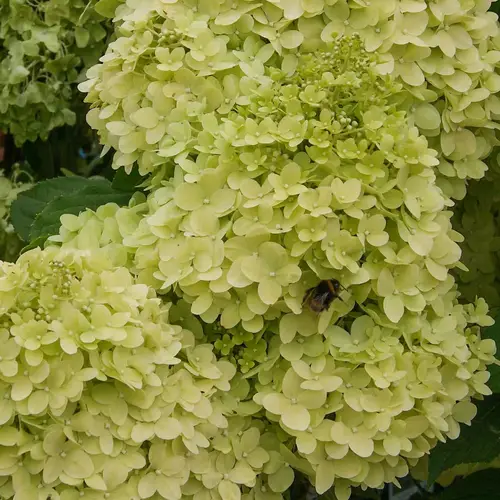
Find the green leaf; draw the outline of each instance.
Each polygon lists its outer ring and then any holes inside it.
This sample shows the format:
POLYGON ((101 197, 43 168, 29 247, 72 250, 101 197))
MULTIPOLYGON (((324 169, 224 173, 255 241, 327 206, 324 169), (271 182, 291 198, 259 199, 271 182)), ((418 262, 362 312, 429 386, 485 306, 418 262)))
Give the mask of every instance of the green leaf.
POLYGON ((21 83, 29 74, 29 70, 27 70, 24 66, 20 65, 18 65, 12 69, 9 75, 9 82, 13 85, 15 85, 21 83))
POLYGON ((495 3, 490 6, 489 10, 498 14, 500 14, 500 5, 499 3, 495 3))
MULTIPOLYGON (((500 348, 500 312, 495 318, 495 323, 492 325, 482 330, 482 338, 486 338, 493 339, 500 348)), ((500 355, 499 351, 496 356, 500 355)))
POLYGON ((51 235, 57 234, 60 226, 60 217, 64 214, 72 214, 77 215, 86 209, 96 210, 100 206, 112 202, 122 206, 127 204, 131 198, 132 192, 120 191, 113 188, 112 184, 107 179, 86 179, 80 178, 82 183, 79 189, 68 194, 63 194, 50 202, 43 209, 36 217, 31 227, 29 237, 30 241, 43 237, 47 237, 51 235))
POLYGON ((84 48, 88 45, 90 37, 89 31, 84 28, 80 27, 76 27, 75 30, 75 39, 76 43, 79 48, 84 48))
MULTIPOLYGON (((500 394, 500 366, 496 365, 490 365, 488 368, 489 373, 490 371, 491 376, 487 384, 490 389, 496 394, 500 394)), ((499 451, 499 456, 500 454, 500 449, 499 451)))
POLYGON ((429 460, 429 483, 433 483, 442 472, 449 469, 455 465, 469 463, 489 462, 497 458, 500 454, 500 396, 495 395, 487 398, 483 401, 475 402, 479 412, 470 426, 461 425, 461 433, 458 439, 445 443, 441 443, 431 452, 429 460))
POLYGON ((475 473, 465 478, 455 482, 438 495, 431 497, 436 500, 493 500, 500 499, 500 490, 498 486, 499 471, 495 469, 490 469, 475 473))
POLYGON ((112 184, 113 188, 119 191, 131 192, 139 190, 139 188, 142 183, 146 178, 146 176, 142 176, 139 174, 139 170, 137 166, 132 169, 131 174, 127 174, 123 168, 120 168, 116 173, 113 179, 112 184))
POLYGON ((21 249, 20 254, 23 254, 32 249, 39 247, 43 248, 43 245, 46 239, 47 238, 43 236, 38 238, 37 238, 21 249))
POLYGON ((11 221, 18 235, 26 242, 30 241, 30 233, 31 227, 36 217, 44 208, 49 203, 64 193, 69 194, 81 188, 82 186, 82 178, 78 177, 61 177, 44 181, 37 184, 31 189, 21 193, 13 203, 11 210, 11 221))

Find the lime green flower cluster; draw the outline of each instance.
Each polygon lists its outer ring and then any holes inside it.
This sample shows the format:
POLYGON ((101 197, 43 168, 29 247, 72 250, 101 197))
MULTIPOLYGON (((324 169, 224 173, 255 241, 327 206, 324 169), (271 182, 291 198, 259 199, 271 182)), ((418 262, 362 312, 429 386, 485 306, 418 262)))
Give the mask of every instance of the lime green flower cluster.
MULTIPOLYGON (((97 108, 89 113, 89 121, 100 133, 105 143, 117 149, 114 166, 129 168, 136 160, 143 172, 153 171, 167 159, 174 158, 177 164, 183 163, 188 152, 207 152, 215 147, 220 151, 234 144, 235 134, 241 131, 240 144, 263 144, 276 134, 266 115, 280 108, 292 115, 279 126, 289 133, 291 145, 301 137, 310 120, 298 107, 287 103, 295 98, 292 89, 280 103, 270 83, 277 74, 292 75, 297 64, 297 51, 313 54, 336 41, 342 35, 359 35, 367 51, 380 53, 379 70, 393 75, 406 89, 403 106, 438 154, 438 183, 450 197, 461 198, 465 195, 465 178, 481 178, 487 168, 483 160, 498 142, 494 132, 500 112, 500 102, 496 94, 500 89, 500 79, 498 75, 500 34, 496 14, 487 11, 491 1, 453 0, 357 0, 291 0, 219 2, 155 1, 139 9, 134 2, 128 2, 117 10, 119 40, 111 45, 102 63, 91 70, 84 88, 90 91, 87 100, 97 108), (210 132, 223 121, 222 137, 210 137, 210 132), (261 112, 247 117, 249 105, 261 112), (254 120, 241 128, 242 118, 254 120), (239 120, 233 117, 234 110, 238 110, 239 120), (205 116, 215 114, 217 122, 205 116), (262 136, 255 142, 254 133, 262 136), (294 122, 304 116, 300 124, 294 122)), ((302 95, 307 102, 324 105, 323 97, 313 85, 302 95)))
POLYGON ((124 239, 131 233, 136 231, 140 218, 138 214, 141 210, 144 202, 142 195, 136 194, 132 198, 127 208, 120 207, 116 204, 110 203, 101 206, 95 211, 84 211, 78 216, 71 214, 64 214, 61 218, 61 227, 58 235, 49 238, 53 243, 65 242, 65 247, 80 251, 92 252, 101 250, 105 252, 108 258, 114 266, 130 268, 133 256, 132 251, 127 249, 123 244, 124 239))
MULTIPOLYGON (((106 257, 108 248, 87 251, 53 246, 44 250, 36 249, 22 255, 16 264, 2 264, 0 272, 1 323, 0 330, 0 392, 2 399, 0 410, 0 497, 26 500, 46 496, 63 500, 145 498, 163 499, 239 498, 241 486, 247 491, 258 483, 260 492, 270 490, 267 498, 279 500, 293 479, 293 471, 279 453, 281 443, 264 422, 247 417, 230 415, 226 408, 248 398, 250 383, 236 376, 237 384, 229 385, 237 370, 229 361, 216 359, 211 345, 196 342, 194 334, 181 326, 169 322, 169 308, 176 315, 176 306, 162 304, 150 288, 137 282, 126 268, 113 265, 106 257)), ((250 400, 245 404, 250 409, 258 406, 250 400)))
POLYGON ((88 0, 73 0, 67 3, 56 0, 43 1, 13 0, 0 0, 0 129, 11 132, 18 146, 28 140, 32 141, 38 138, 46 139, 52 128, 75 123, 76 116, 72 108, 75 97, 74 84, 81 80, 81 71, 96 63, 105 46, 107 31, 104 19, 96 13, 88 0))
MULTIPOLYGON (((237 327, 222 326, 223 319, 233 311, 247 311, 256 298, 247 298, 243 290, 235 290, 241 299, 229 301, 221 314, 214 321, 192 313, 189 297, 177 298, 184 293, 179 281, 174 291, 166 294, 164 299, 176 301, 170 315, 172 320, 193 332, 196 339, 212 346, 219 359, 230 361, 237 371, 230 383, 230 393, 221 398, 223 415, 251 416, 266 425, 267 432, 282 443, 272 445, 287 472, 283 471, 282 488, 291 481, 289 466, 308 474, 320 493, 334 484, 338 498, 348 498, 351 486, 380 488, 385 482, 396 482, 440 441, 459 435, 459 424, 471 422, 476 410, 470 398, 489 394, 487 365, 492 362, 495 349, 494 341, 481 340, 478 325, 491 325, 486 303, 479 299, 475 305, 458 306, 456 288, 451 277, 432 287, 428 273, 422 270, 415 276, 425 275, 429 289, 423 293, 427 303, 421 313, 406 310, 398 323, 393 323, 384 315, 383 306, 376 306, 375 293, 372 289, 366 300, 354 307, 347 293, 342 294, 347 304, 337 300, 330 310, 317 316, 307 309, 294 313, 285 300, 278 300, 275 315, 264 314, 263 326, 253 334, 244 321, 237 327)), ((64 222, 58 241, 63 241, 63 249, 86 244, 80 236, 88 224, 98 236, 107 227, 125 220, 128 209, 133 220, 135 208, 119 208, 111 206, 104 207, 107 217, 89 212, 80 215, 78 224, 64 222)), ((275 498, 266 494, 284 490, 276 485, 247 498, 275 498)), ((145 216, 137 222, 137 235, 149 218, 145 216)), ((379 276, 385 271, 383 266, 373 287, 386 286, 379 276)), ((144 245, 136 253, 149 252, 154 260, 154 250, 144 245)), ((132 239, 122 225, 123 242, 132 239)), ((405 263, 400 263, 393 272, 405 271, 405 263)), ((352 285, 349 290, 360 290, 360 285, 352 285)))

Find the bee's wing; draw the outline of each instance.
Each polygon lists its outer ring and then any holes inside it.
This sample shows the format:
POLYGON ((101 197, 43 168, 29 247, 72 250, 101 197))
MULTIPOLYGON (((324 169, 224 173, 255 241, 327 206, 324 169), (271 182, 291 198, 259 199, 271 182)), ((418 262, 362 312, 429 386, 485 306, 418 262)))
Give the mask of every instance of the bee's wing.
POLYGON ((333 300, 335 297, 335 295, 328 291, 321 294, 319 294, 315 297, 315 301, 319 303, 324 307, 327 308, 333 300))
POLYGON ((311 288, 306 291, 306 292, 303 299, 302 304, 303 306, 311 297, 312 293, 314 289, 315 288, 311 288))

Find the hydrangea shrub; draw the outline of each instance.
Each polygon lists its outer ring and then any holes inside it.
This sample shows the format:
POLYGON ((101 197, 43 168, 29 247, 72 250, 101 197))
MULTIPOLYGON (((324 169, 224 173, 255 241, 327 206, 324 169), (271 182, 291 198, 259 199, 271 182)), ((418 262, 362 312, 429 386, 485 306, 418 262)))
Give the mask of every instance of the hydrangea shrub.
MULTIPOLYGON (((497 19, 486 13, 488 2, 457 2, 305 0, 218 2, 162 0, 147 3, 129 0, 115 10, 117 37, 82 86, 92 107, 87 117, 107 147, 115 149, 114 166, 147 174, 147 194, 135 196, 128 207, 109 205, 61 218, 61 231, 44 250, 32 250, 3 270, 4 309, 7 374, 0 370, 7 401, 5 478, 0 494, 21 496, 22 488, 49 488, 63 500, 114 498, 189 500, 280 500, 293 482, 295 470, 307 476, 320 494, 333 486, 338 500, 349 499, 352 487, 379 488, 402 477, 440 441, 456 437, 477 413, 473 399, 489 395, 487 366, 494 361, 495 342, 481 339, 480 327, 493 324, 483 298, 462 305, 451 270, 460 269, 461 235, 451 228, 453 196, 459 196, 461 181, 484 174, 482 158, 496 142, 491 108, 481 122, 468 122, 465 115, 452 121, 443 105, 458 93, 481 88, 496 77, 494 55, 486 66, 474 63, 496 45, 497 19), (343 289, 328 309, 316 315, 303 298, 320 280, 338 280, 343 289), (480 146, 455 154, 442 147, 450 133, 470 133, 480 146), (30 373, 48 365, 42 380, 30 373)), ((482 110, 495 102, 494 90, 475 96, 482 110)))
POLYGON ((40 138, 46 140, 51 130, 62 125, 73 125, 77 119, 74 110, 75 84, 81 81, 82 72, 96 62, 104 49, 108 32, 103 17, 96 13, 88 0, 74 0, 67 2, 56 0, 43 1, 13 0, 0 0, 0 129, 12 133, 17 145, 40 138))

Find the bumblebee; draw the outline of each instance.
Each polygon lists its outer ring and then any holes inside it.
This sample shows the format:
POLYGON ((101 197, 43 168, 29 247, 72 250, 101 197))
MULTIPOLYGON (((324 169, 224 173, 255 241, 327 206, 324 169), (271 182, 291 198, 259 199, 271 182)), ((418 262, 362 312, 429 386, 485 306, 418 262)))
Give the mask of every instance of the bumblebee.
POLYGON ((342 300, 339 294, 341 289, 345 289, 337 279, 322 280, 318 285, 308 290, 305 294, 302 305, 307 304, 312 311, 319 314, 320 313, 327 310, 335 299, 338 298, 342 300))

